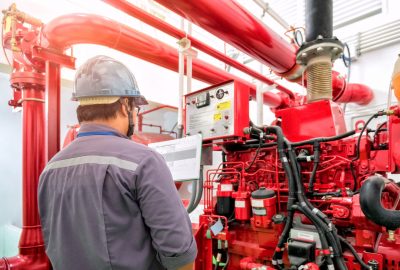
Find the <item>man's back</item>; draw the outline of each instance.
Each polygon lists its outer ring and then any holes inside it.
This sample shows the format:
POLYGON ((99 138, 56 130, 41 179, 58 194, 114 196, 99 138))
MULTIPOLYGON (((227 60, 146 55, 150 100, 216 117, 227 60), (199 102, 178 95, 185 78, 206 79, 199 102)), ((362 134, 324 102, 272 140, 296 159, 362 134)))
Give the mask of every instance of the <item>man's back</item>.
POLYGON ((55 270, 74 269, 96 270, 107 269, 141 269, 172 269, 193 261, 196 255, 196 244, 192 237, 190 221, 177 193, 169 172, 162 158, 147 147, 135 143, 115 133, 113 129, 100 125, 89 124, 82 126, 80 133, 90 135, 78 138, 62 151, 46 166, 39 183, 39 206, 47 252, 55 270), (91 135, 93 131, 109 135, 91 135))

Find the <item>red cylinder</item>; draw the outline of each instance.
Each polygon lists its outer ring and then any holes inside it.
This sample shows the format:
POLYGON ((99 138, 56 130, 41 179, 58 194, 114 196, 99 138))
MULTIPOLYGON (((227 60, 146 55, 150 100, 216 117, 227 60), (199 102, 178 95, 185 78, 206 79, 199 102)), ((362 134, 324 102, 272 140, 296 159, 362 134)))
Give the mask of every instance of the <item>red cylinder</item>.
POLYGON ((251 208, 249 196, 248 192, 242 192, 238 191, 240 192, 235 192, 231 195, 235 198, 235 219, 241 221, 246 221, 250 220, 251 214, 251 208))
POLYGON ((251 196, 251 202, 253 217, 252 222, 255 227, 259 227, 266 228, 271 224, 272 218, 276 213, 276 199, 275 192, 272 190, 263 187, 258 190, 254 191, 251 196))

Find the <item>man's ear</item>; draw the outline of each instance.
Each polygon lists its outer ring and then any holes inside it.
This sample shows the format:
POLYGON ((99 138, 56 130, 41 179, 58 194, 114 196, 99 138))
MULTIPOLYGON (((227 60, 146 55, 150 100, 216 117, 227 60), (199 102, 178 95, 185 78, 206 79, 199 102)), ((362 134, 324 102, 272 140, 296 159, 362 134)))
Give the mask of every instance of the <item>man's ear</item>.
POLYGON ((120 99, 121 106, 120 111, 121 115, 125 117, 128 117, 128 109, 129 111, 128 99, 126 98, 122 98, 124 99, 120 99))

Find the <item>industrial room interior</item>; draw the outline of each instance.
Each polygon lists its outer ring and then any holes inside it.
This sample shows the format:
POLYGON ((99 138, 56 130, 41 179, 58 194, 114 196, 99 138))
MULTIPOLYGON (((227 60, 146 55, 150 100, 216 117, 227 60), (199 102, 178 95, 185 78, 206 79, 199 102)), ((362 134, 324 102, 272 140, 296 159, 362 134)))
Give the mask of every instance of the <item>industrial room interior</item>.
POLYGON ((2 0, 2 40, 0 56, 0 207, 0 270, 53 269, 45 253, 38 214, 37 193, 39 176, 48 161, 77 138, 79 124, 76 116, 77 102, 71 100, 76 70, 89 59, 97 55, 109 56, 124 64, 134 75, 142 93, 150 103, 140 108, 132 140, 158 151, 165 145, 177 147, 167 153, 160 152, 166 159, 183 205, 187 208, 197 246, 197 256, 192 265, 195 270, 283 269, 400 270, 400 51, 400 1, 392 0, 143 0, 17 0, 2 0), (168 160, 182 145, 187 146, 195 136, 201 138, 194 143, 196 155, 185 160, 168 160))

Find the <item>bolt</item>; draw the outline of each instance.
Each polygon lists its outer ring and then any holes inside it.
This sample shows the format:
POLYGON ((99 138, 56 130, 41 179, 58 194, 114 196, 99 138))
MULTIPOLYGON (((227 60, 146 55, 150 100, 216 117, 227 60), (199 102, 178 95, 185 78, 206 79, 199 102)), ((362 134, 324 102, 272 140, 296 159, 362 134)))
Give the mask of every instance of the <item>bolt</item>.
POLYGON ((301 54, 302 59, 303 58, 306 58, 307 56, 307 52, 306 54, 305 52, 301 54))
POLYGON ((336 47, 331 50, 335 53, 339 52, 338 51, 338 48, 336 47))
POLYGON ((319 53, 323 51, 324 50, 323 47, 318 47, 317 49, 317 53, 318 51, 319 53))
POLYGON ((320 40, 324 38, 323 37, 322 35, 318 35, 317 38, 318 39, 320 40))

